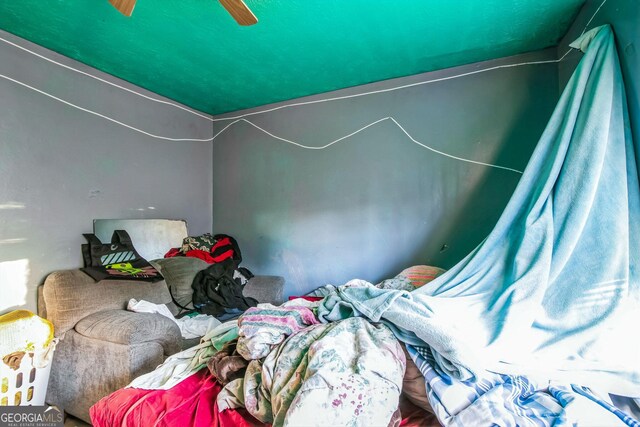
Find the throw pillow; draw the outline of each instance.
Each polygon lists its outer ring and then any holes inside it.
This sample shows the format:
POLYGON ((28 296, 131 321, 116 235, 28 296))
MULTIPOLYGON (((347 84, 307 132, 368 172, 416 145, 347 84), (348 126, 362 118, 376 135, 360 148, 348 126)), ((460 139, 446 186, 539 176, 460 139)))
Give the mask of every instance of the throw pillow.
POLYGON ((207 268, 209 264, 202 260, 197 258, 185 257, 174 257, 172 258, 167 258, 151 261, 152 265, 156 266, 161 272, 176 302, 182 306, 192 309, 192 296, 193 290, 191 286, 195 275, 200 271, 207 268))

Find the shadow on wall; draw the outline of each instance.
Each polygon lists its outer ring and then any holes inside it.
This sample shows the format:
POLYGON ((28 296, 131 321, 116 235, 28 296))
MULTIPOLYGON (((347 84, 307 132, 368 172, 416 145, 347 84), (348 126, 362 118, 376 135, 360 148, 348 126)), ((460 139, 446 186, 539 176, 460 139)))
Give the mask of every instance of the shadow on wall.
MULTIPOLYGON (((424 243, 413 258, 413 264, 427 264, 449 269, 472 251, 492 230, 515 188, 518 182, 511 179, 505 179, 505 174, 513 173, 494 169, 486 170, 466 195, 459 200, 456 207, 450 209, 453 216, 442 222, 434 234, 425 238, 424 243)), ((504 151, 497 156, 497 163, 504 162, 504 151)))
MULTIPOLYGON (((479 179, 471 181, 476 183, 465 196, 460 198, 458 205, 450 210, 455 216, 443 222, 433 235, 426 239, 413 260, 414 264, 425 263, 448 269, 464 258, 489 235, 514 192, 519 180, 512 179, 512 172, 486 167, 479 179)), ((506 164, 524 170, 543 130, 527 140, 523 140, 522 135, 527 135, 531 130, 530 118, 539 107, 532 104, 520 105, 520 110, 504 143, 494 157, 495 164, 506 164), (522 149, 515 151, 506 148, 518 144, 522 149)))

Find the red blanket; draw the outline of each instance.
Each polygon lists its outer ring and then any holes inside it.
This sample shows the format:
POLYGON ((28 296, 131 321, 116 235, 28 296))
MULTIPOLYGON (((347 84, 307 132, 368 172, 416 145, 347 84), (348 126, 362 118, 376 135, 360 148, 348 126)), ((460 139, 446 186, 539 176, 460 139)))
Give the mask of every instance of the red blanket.
MULTIPOLYGON (((222 387, 216 381, 206 368, 199 371, 168 390, 148 390, 132 388, 121 389, 105 397, 90 408, 90 416, 94 427, 176 427, 256 427, 265 425, 254 418, 244 409, 219 412, 216 403, 216 398, 222 387)), ((402 427, 423 427, 439 425, 436 418, 402 399, 400 407, 403 416, 402 427)))
POLYGON ((219 412, 216 403, 216 396, 222 388, 211 375, 207 369, 203 369, 168 390, 148 390, 132 388, 121 389, 105 397, 91 407, 90 412, 93 427, 114 427, 118 426, 137 427, 173 427, 177 426, 186 427, 221 427, 225 426, 254 427, 265 425, 254 418, 243 409, 219 412))

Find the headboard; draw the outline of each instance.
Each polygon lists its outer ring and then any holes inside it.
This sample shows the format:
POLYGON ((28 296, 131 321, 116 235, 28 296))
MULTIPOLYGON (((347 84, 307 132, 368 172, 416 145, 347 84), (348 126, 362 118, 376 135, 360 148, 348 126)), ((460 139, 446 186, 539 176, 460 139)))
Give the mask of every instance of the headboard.
POLYGON ((171 248, 180 247, 184 238, 188 236, 186 220, 152 219, 96 219, 93 224, 94 230, 94 234, 104 243, 110 242, 114 230, 120 229, 127 231, 137 252, 144 258, 148 260, 163 258, 164 254, 171 248))

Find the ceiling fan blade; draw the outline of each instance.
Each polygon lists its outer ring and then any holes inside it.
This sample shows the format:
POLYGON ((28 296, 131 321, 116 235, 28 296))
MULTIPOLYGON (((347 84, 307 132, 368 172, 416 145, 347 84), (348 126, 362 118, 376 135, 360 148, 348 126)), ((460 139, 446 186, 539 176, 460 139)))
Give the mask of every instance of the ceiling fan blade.
POLYGON ((222 5, 231 15, 235 19, 238 24, 245 26, 253 25, 258 22, 257 18, 242 0, 219 0, 222 5))
POLYGON ((132 13, 136 3, 136 0, 109 0, 110 3, 119 11, 123 14, 127 16, 131 16, 132 13))

